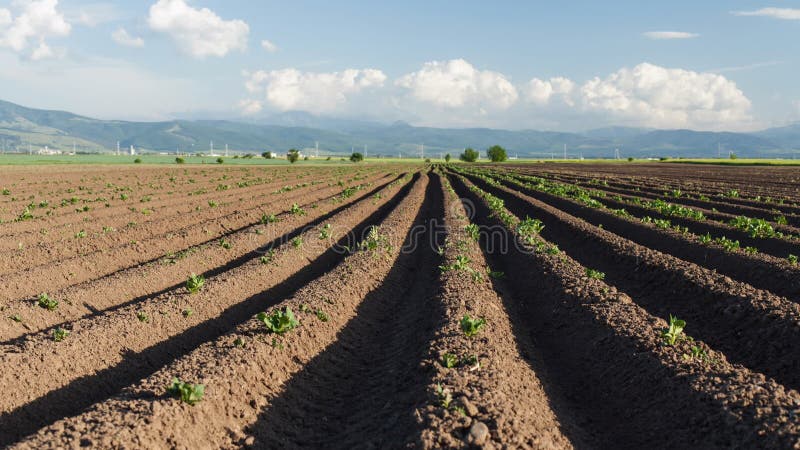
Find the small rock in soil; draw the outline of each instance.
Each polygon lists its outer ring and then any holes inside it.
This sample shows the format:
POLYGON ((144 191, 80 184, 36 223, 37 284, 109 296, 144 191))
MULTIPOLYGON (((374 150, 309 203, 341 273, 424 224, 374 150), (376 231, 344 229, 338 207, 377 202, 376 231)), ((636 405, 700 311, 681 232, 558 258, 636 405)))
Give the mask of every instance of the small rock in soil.
POLYGON ((488 437, 489 433, 489 429, 484 423, 479 421, 475 421, 471 427, 468 434, 466 439, 468 444, 481 446, 485 443, 488 437))

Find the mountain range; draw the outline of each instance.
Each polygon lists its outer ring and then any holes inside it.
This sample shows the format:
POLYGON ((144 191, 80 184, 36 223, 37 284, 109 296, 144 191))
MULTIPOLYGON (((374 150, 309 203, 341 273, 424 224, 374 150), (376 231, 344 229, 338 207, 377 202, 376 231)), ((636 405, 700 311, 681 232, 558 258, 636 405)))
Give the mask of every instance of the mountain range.
POLYGON ((497 144, 506 148, 511 156, 541 158, 562 157, 565 144, 569 157, 613 157, 616 149, 624 157, 712 157, 733 152, 742 157, 793 157, 795 152, 800 153, 800 123, 751 133, 669 130, 623 127, 608 127, 579 133, 529 130, 507 130, 483 128, 444 128, 416 127, 404 122, 382 123, 321 117, 302 112, 290 112, 248 121, 206 120, 176 120, 157 122, 138 122, 94 119, 67 112, 28 108, 0 100, 0 137, 3 151, 23 152, 36 151, 45 147, 55 150, 95 153, 115 151, 118 143, 123 150, 133 146, 140 152, 210 152, 212 144, 217 153, 227 145, 233 153, 259 153, 269 150, 281 153, 290 148, 311 149, 319 142, 320 155, 349 154, 353 149, 362 150, 366 147, 369 155, 419 155, 423 147, 426 154, 437 155, 447 153, 456 154, 466 147, 481 149, 497 144))

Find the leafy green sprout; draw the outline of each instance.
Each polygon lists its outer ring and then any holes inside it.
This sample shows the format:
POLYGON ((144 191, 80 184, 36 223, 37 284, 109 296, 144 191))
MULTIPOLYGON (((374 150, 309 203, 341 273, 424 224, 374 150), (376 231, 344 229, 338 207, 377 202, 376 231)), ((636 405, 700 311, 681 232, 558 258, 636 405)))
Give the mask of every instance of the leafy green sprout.
POLYGON ((306 213, 297 203, 293 203, 293 204, 290 210, 291 214, 295 215, 299 215, 301 216, 306 214, 306 213))
POLYGON ((277 222, 278 220, 275 214, 265 214, 261 216, 260 223, 264 225, 277 222))
POLYGON ((191 308, 186 308, 188 309, 184 309, 182 312, 183 317, 187 318, 192 316, 194 312, 191 308))
POLYGON ((600 280, 604 280, 605 278, 605 273, 599 271, 594 269, 586 268, 585 273, 588 278, 600 280))
POLYGON ((18 314, 14 314, 10 316, 9 315, 9 319, 15 322, 21 323, 22 321, 22 319, 20 315, 18 314))
POLYGON ((38 296, 37 301, 37 305, 42 308, 52 311, 56 310, 59 304, 57 300, 50 298, 48 294, 43 293, 38 296))
POLYGON ((315 313, 317 318, 321 321, 324 322, 328 322, 329 318, 327 314, 328 313, 326 313, 320 309, 317 309, 315 313))
POLYGON ((473 337, 477 335, 480 331, 486 324, 486 320, 483 318, 472 318, 468 315, 464 315, 460 321, 460 325, 462 330, 467 337, 473 337))
POLYGON ((449 388, 444 388, 441 384, 437 384, 436 393, 438 404, 444 408, 449 410, 452 400, 452 394, 449 388))
POLYGON ((182 382, 177 378, 173 378, 172 382, 167 388, 167 394, 182 401, 190 405, 193 405, 201 401, 204 395, 205 386, 201 384, 193 384, 182 382))
POLYGON ((56 342, 60 342, 64 340, 65 338, 69 336, 70 332, 67 330, 60 327, 56 327, 53 331, 52 336, 54 341, 56 342))
POLYGON ((465 232, 470 236, 470 238, 476 241, 479 239, 480 234, 480 230, 478 225, 474 224, 469 224, 464 227, 465 232))
POLYGON ((439 266, 440 270, 443 272, 454 270, 454 271, 461 270, 465 270, 469 268, 468 266, 471 261, 467 256, 461 255, 457 255, 455 261, 449 265, 445 265, 439 266))
POLYGON ((684 337, 683 332, 687 322, 671 315, 670 314, 668 328, 662 330, 661 336, 663 340, 664 345, 669 346, 673 346, 684 337))
POLYGON ((205 278, 201 275, 191 274, 187 280, 186 285, 187 291, 192 294, 199 292, 205 284, 205 278))
POLYGON ((234 340, 233 345, 236 347, 242 348, 246 345, 245 341, 242 337, 238 337, 234 340))
POLYGON ((330 238, 331 234, 331 228, 332 228, 331 224, 325 224, 320 230, 319 235, 319 239, 322 240, 330 238))
POLYGON ((137 319, 141 322, 144 323, 149 323, 150 320, 147 314, 143 311, 138 311, 136 314, 137 319))
POLYGON ((791 265, 796 266, 798 265, 798 256, 793 254, 790 254, 787 258, 788 261, 791 265))
POLYGON ((304 303, 299 305, 299 311, 305 313, 309 313, 311 312, 311 308, 306 304, 304 303))
POLYGON ((262 312, 257 315, 257 319, 263 323, 270 332, 281 335, 299 326, 299 322, 295 317, 290 307, 286 306, 283 310, 279 309, 268 315, 267 313, 262 312))
POLYGON ((494 271, 490 269, 492 268, 487 267, 487 273, 490 278, 497 279, 501 279, 505 277, 505 273, 501 271, 494 271))
POLYGON ((446 353, 442 356, 441 360, 441 364, 446 368, 452 368, 456 367, 458 363, 458 359, 456 355, 450 353, 446 353))
POLYGON ((232 244, 227 239, 223 238, 219 241, 220 246, 225 249, 227 250, 232 248, 232 244))
POLYGON ((470 367, 471 370, 474 370, 480 367, 479 359, 478 359, 477 355, 472 354, 463 358, 462 359, 461 363, 465 366, 470 367))
POLYGON ((298 248, 302 246, 303 242, 303 240, 301 236, 297 236, 291 240, 292 245, 296 248, 298 248))

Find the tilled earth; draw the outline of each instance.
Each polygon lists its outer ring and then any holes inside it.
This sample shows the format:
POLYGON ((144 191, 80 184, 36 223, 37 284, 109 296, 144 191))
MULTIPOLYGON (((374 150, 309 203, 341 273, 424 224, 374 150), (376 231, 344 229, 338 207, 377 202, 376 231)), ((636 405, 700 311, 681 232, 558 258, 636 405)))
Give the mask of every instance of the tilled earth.
POLYGON ((17 168, 0 171, 0 248, 5 256, 0 265, 0 446, 15 448, 648 448, 800 448, 800 271, 789 255, 798 253, 798 172, 785 168, 720 168, 668 165, 590 165, 420 166, 388 164, 319 167, 17 168), (281 311, 292 310, 299 324, 282 334, 271 332, 255 315, 281 311), (171 396, 167 389, 174 379, 204 386, 203 398, 193 404, 171 396), (774 233, 753 235, 732 221, 740 217, 767 221, 774 233), (663 337, 671 316, 686 321, 673 345, 663 337), (206 281, 196 292, 189 292, 186 279, 196 273, 206 281), (739 249, 703 235, 739 241, 739 249))

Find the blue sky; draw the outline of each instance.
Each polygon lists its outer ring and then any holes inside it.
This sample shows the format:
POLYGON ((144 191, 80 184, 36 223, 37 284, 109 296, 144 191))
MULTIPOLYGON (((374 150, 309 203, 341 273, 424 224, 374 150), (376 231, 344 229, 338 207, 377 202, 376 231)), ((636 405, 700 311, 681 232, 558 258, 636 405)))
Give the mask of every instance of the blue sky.
POLYGON ((800 121, 800 58, 796 48, 800 30, 800 1, 704 1, 643 2, 433 1, 380 2, 153 0, 104 2, 96 0, 0 0, 0 80, 4 87, 0 98, 34 107, 64 109, 101 118, 156 120, 178 117, 207 117, 254 120, 285 111, 300 110, 322 115, 385 121, 404 120, 420 125, 579 130, 611 125, 675 128, 748 130, 800 121))

